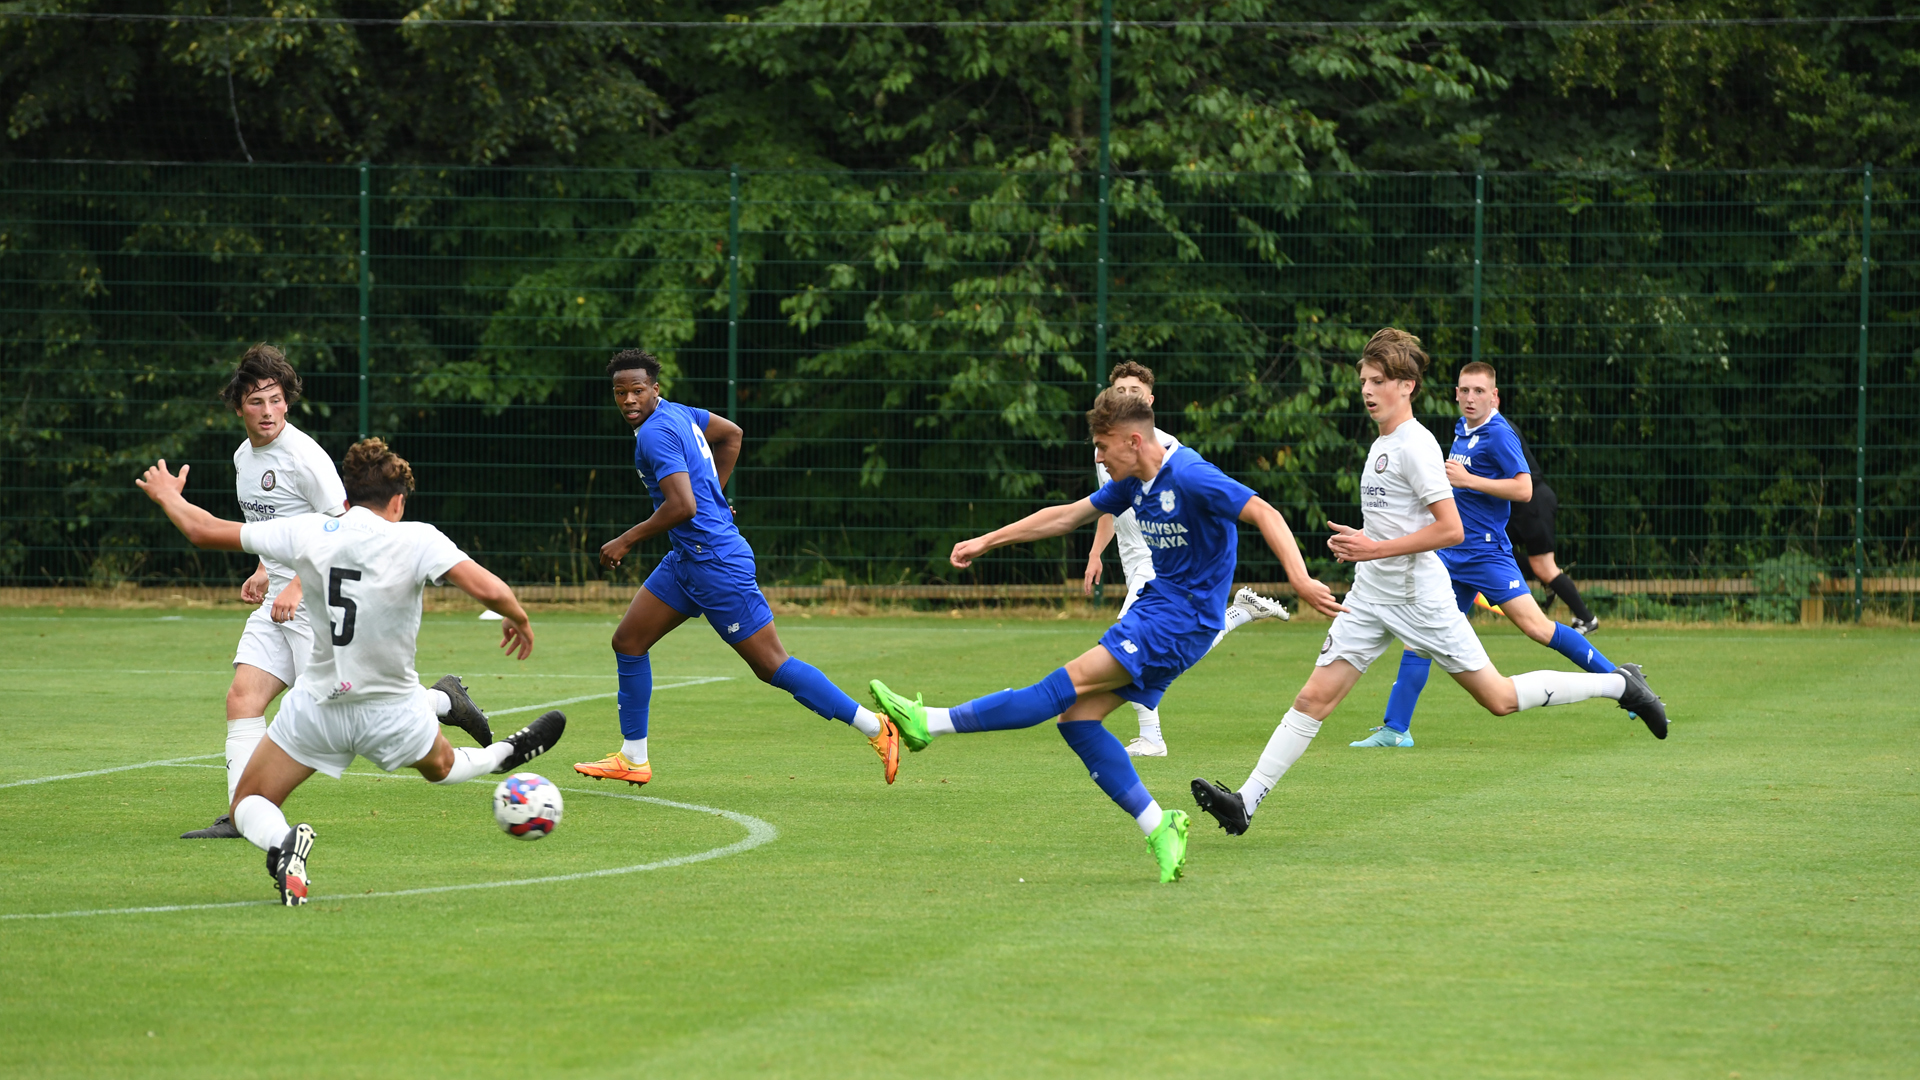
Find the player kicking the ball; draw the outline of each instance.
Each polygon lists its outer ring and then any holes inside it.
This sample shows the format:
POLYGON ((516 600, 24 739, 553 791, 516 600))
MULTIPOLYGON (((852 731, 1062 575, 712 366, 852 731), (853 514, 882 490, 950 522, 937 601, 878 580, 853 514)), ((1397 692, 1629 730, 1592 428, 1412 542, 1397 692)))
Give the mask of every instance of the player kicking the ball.
POLYGON ((1043 510, 986 535, 955 544, 949 561, 961 569, 995 548, 1063 535, 1100 516, 1131 509, 1154 555, 1155 577, 1144 586, 1136 603, 1101 638, 1099 644, 1032 686, 993 694, 948 708, 926 707, 919 698, 909 701, 876 679, 870 687, 912 751, 923 750, 934 737, 955 733, 1028 728, 1058 716, 1059 733, 1086 765, 1094 782, 1140 826, 1165 883, 1181 877, 1187 848, 1188 815, 1179 810, 1163 811, 1141 783, 1125 749, 1102 725, 1103 718, 1127 701, 1156 705, 1173 681, 1209 651, 1220 630, 1236 559, 1238 521, 1256 526, 1306 603, 1330 616, 1344 611, 1324 584, 1310 578, 1288 526, 1277 510, 1187 447, 1168 451, 1156 440, 1153 412, 1144 397, 1111 389, 1101 392, 1087 418, 1098 455, 1114 478, 1086 500, 1043 510))
POLYGON ((623 739, 621 748, 599 760, 573 766, 582 775, 643 785, 652 779, 648 745, 652 646, 682 623, 700 614, 744 660, 758 679, 783 690, 822 717, 843 721, 865 736, 883 763, 886 783, 893 784, 899 764, 898 732, 882 717, 859 705, 811 665, 788 655, 778 637, 771 612, 757 584, 754 554, 736 527, 723 490, 742 448, 742 430, 728 419, 666 400, 660 392, 658 359, 642 349, 626 349, 608 363, 615 403, 635 433, 634 464, 654 504, 651 516, 601 547, 601 565, 615 568, 643 541, 666 533, 672 546, 635 596, 611 639, 618 671, 618 713, 623 739))
POLYGON ((1190 784, 1197 803, 1230 834, 1244 834, 1257 807, 1307 747, 1323 723, 1396 636, 1409 649, 1440 663, 1479 703, 1495 715, 1604 697, 1639 716, 1658 739, 1667 736, 1666 711, 1633 663, 1608 674, 1533 671, 1507 679, 1494 668, 1456 601, 1445 567, 1434 551, 1461 543, 1463 528, 1437 442, 1413 417, 1413 397, 1428 359, 1416 337, 1389 327, 1372 336, 1358 364, 1364 405, 1379 429, 1360 478, 1364 532, 1333 523, 1329 546, 1337 558, 1355 563, 1355 582, 1321 649, 1314 672, 1275 731, 1250 778, 1236 791, 1200 778, 1190 784))
MULTIPOLYGON (((1463 366, 1457 378, 1456 399, 1461 415, 1445 468, 1465 534, 1462 542, 1439 551, 1461 612, 1469 614, 1477 593, 1509 619, 1530 638, 1557 651, 1587 672, 1611 673, 1616 666, 1577 630, 1549 619, 1526 586, 1508 535, 1509 515, 1515 503, 1527 504, 1535 494, 1534 477, 1520 437, 1500 412, 1494 367, 1480 361, 1463 366)), ((1420 694, 1429 679, 1431 660, 1412 651, 1404 651, 1381 725, 1368 738, 1349 744, 1355 747, 1413 747, 1410 725, 1420 694)))
MULTIPOLYGON (((1128 591, 1116 619, 1124 617, 1138 599, 1141 590, 1155 573, 1149 547, 1130 508, 1114 515, 1103 514, 1098 518, 1083 581, 1083 592, 1089 596, 1104 573, 1104 553, 1109 541, 1116 542, 1128 591)), ((1289 619, 1285 606, 1245 588, 1237 592, 1224 614, 1224 626, 1215 638, 1215 647, 1229 633, 1251 621, 1269 618, 1289 619)), ((1125 746, 1130 757, 1165 757, 1168 753, 1158 709, 1139 702, 1130 702, 1138 718, 1139 735, 1125 746)), ((1112 367, 1109 386, 1116 392, 1140 396, 1151 407, 1155 377, 1150 367, 1128 360, 1112 367)), ((1177 438, 1155 427, 1153 437, 1168 453, 1180 447, 1177 438)), ((1095 470, 1098 483, 1103 486, 1112 479, 1105 465, 1096 460, 1095 470)))
POLYGON ((280 806, 316 769, 338 778, 358 754, 387 772, 409 765, 433 783, 458 784, 488 772, 509 772, 550 748, 564 731, 565 715, 550 711, 513 736, 482 748, 453 748, 438 728, 446 694, 420 686, 414 666, 424 584, 447 580, 505 618, 502 646, 524 660, 534 642, 526 614, 508 585, 467 557, 452 541, 430 524, 401 521, 413 480, 409 465, 377 438, 352 446, 341 467, 348 508, 343 515, 306 514, 247 524, 222 520, 184 500, 188 466, 172 476, 163 459, 136 482, 191 542, 201 548, 248 552, 295 570, 315 612, 326 611, 326 633, 316 635, 312 655, 245 767, 232 798, 231 820, 248 840, 267 852, 267 865, 285 905, 305 904, 310 886, 307 864, 315 837, 310 824, 289 826, 280 806))

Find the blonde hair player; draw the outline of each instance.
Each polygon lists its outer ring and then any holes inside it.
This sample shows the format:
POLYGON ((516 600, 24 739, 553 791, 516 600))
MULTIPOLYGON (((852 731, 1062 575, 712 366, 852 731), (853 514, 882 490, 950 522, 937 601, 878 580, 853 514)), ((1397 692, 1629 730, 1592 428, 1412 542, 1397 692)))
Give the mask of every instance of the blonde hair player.
POLYGON ((1413 417, 1413 399, 1428 361, 1417 337, 1392 327, 1374 334, 1357 364, 1363 403, 1379 434, 1367 452, 1359 479, 1364 529, 1333 523, 1329 547, 1338 560, 1355 563, 1354 584, 1321 649, 1314 671, 1271 737, 1250 777, 1237 791, 1197 777, 1190 785, 1197 803, 1231 835, 1244 834, 1255 811, 1368 668, 1397 637, 1406 648, 1439 663, 1480 704, 1495 715, 1598 698, 1609 698, 1642 720, 1658 739, 1667 736, 1666 710, 1633 663, 1606 674, 1535 671, 1508 678, 1497 672, 1455 601, 1451 580, 1435 551, 1461 542, 1463 529, 1438 443, 1413 417))
MULTIPOLYGON (((1154 574, 1150 548, 1130 507, 1118 514, 1102 514, 1096 521, 1095 536, 1084 573, 1083 593, 1090 596, 1104 573, 1104 553, 1110 541, 1116 543, 1128 592, 1115 619, 1124 618, 1154 574)), ((1224 626, 1214 640, 1215 647, 1230 632, 1249 622, 1267 618, 1289 619, 1286 607, 1243 587, 1235 595, 1224 615, 1224 626)), ((1132 757, 1166 757, 1168 752, 1158 707, 1131 701, 1138 720, 1139 734, 1125 746, 1132 757)), ((1150 368, 1130 360, 1115 365, 1110 371, 1109 386, 1114 393, 1141 397, 1149 407, 1153 404, 1155 376, 1150 368)), ((1181 447, 1177 439, 1156 426, 1151 435, 1169 453, 1181 447)), ((1096 452, 1096 480, 1103 486, 1112 480, 1111 474, 1096 452)))
POLYGON ((233 795, 231 818, 242 835, 267 853, 267 868, 285 905, 305 904, 311 887, 307 864, 316 834, 306 822, 289 827, 281 808, 292 791, 318 770, 338 778, 358 755, 386 771, 409 766, 433 783, 458 784, 488 772, 510 772, 551 747, 564 732, 565 715, 551 710, 515 735, 482 748, 453 748, 439 728, 435 692, 420 685, 414 666, 424 584, 447 580, 504 618, 502 648, 524 660, 534 645, 528 618, 509 586, 467 556, 431 524, 401 521, 413 482, 410 466, 377 438, 354 444, 343 461, 342 478, 349 507, 343 515, 304 514, 245 524, 219 519, 184 499, 189 466, 173 476, 163 459, 135 482, 197 548, 255 553, 293 568, 310 597, 309 610, 325 614, 325 632, 316 635, 313 654, 247 764, 233 795))

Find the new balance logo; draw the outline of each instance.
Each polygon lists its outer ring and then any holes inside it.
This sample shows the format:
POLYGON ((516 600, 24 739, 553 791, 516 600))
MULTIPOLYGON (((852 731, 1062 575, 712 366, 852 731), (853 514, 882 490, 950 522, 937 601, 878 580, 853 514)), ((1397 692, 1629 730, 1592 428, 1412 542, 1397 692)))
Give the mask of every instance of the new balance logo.
POLYGON ((740 627, 740 623, 736 622, 728 625, 727 630, 728 633, 737 633, 740 627))

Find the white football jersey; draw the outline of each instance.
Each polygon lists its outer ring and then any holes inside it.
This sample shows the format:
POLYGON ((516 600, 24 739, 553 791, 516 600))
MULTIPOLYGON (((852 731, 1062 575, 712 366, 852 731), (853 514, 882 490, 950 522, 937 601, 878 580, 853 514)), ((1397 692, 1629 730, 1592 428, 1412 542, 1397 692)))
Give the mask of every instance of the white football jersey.
MULTIPOLYGON (((1149 548, 1145 541, 1132 511, 1129 510, 1114 517, 1115 540, 1125 577, 1130 586, 1141 581, 1152 579, 1154 575, 1149 548)), ((1169 453, 1181 446, 1177 439, 1156 426, 1153 433, 1161 446, 1169 453)), ((1103 487, 1113 479, 1104 464, 1096 461, 1096 478, 1103 487)))
MULTIPOLYGON (((1454 496, 1444 468, 1445 458, 1434 436, 1416 420, 1409 418, 1388 435, 1377 438, 1369 449, 1359 482, 1365 534, 1378 542, 1396 539, 1417 531, 1436 521, 1428 506, 1454 496)), ((1425 600, 1453 603, 1450 577, 1435 551, 1355 563, 1354 594, 1362 600, 1382 604, 1405 604, 1425 600)))
MULTIPOLYGON (((346 493, 333 462, 315 440, 289 423, 268 446, 256 448, 244 440, 235 452, 236 492, 245 522, 254 523, 311 513, 338 516, 345 512, 346 493)), ((268 603, 290 583, 295 573, 289 565, 270 558, 262 558, 269 575, 268 603)))
POLYGON ((414 664, 424 585, 439 580, 468 556, 434 526, 423 522, 390 522, 364 507, 354 507, 339 518, 310 514, 242 525, 241 546, 245 551, 295 567, 303 586, 303 603, 313 617, 314 641, 310 661, 296 682, 317 702, 359 703, 413 696, 421 690, 414 664))

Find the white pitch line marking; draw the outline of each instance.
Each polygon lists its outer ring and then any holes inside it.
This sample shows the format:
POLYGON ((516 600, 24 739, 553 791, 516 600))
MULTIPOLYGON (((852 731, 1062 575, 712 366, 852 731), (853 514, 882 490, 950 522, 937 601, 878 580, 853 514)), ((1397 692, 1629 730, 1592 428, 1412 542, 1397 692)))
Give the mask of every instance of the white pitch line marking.
POLYGON ((206 754, 194 756, 152 761, 94 770, 14 781, 0 784, 0 789, 33 785, 155 767, 180 765, 212 758, 221 758, 224 754, 206 754))
MULTIPOLYGON (((763 819, 724 809, 652 797, 599 791, 586 788, 560 788, 569 793, 620 799, 710 814, 733 822, 747 829, 747 837, 728 845, 700 852, 629 866, 529 878, 362 893, 311 897, 308 903, 319 903, 425 895, 567 882, 661 870, 726 857, 765 845, 778 837, 777 829, 763 819)), ((110 909, 91 909, 62 912, 0 914, 0 921, 52 919, 215 910, 255 906, 280 906, 276 900, 259 900, 110 909)), ((172 762, 151 762, 107 771, 186 763, 190 758, 172 762)), ((47 782, 71 777, 48 777, 26 783, 47 782)), ((82 773, 73 777, 94 775, 98 773, 82 773)), ((362 776, 379 774, 347 773, 362 776)))
MULTIPOLYGON (((540 704, 488 711, 487 715, 491 717, 553 708, 564 705, 616 697, 618 691, 573 697, 540 704)), ((655 691, 689 687, 724 681, 731 681, 732 677, 709 676, 692 678, 688 680, 667 685, 658 685, 654 687, 655 691)))

